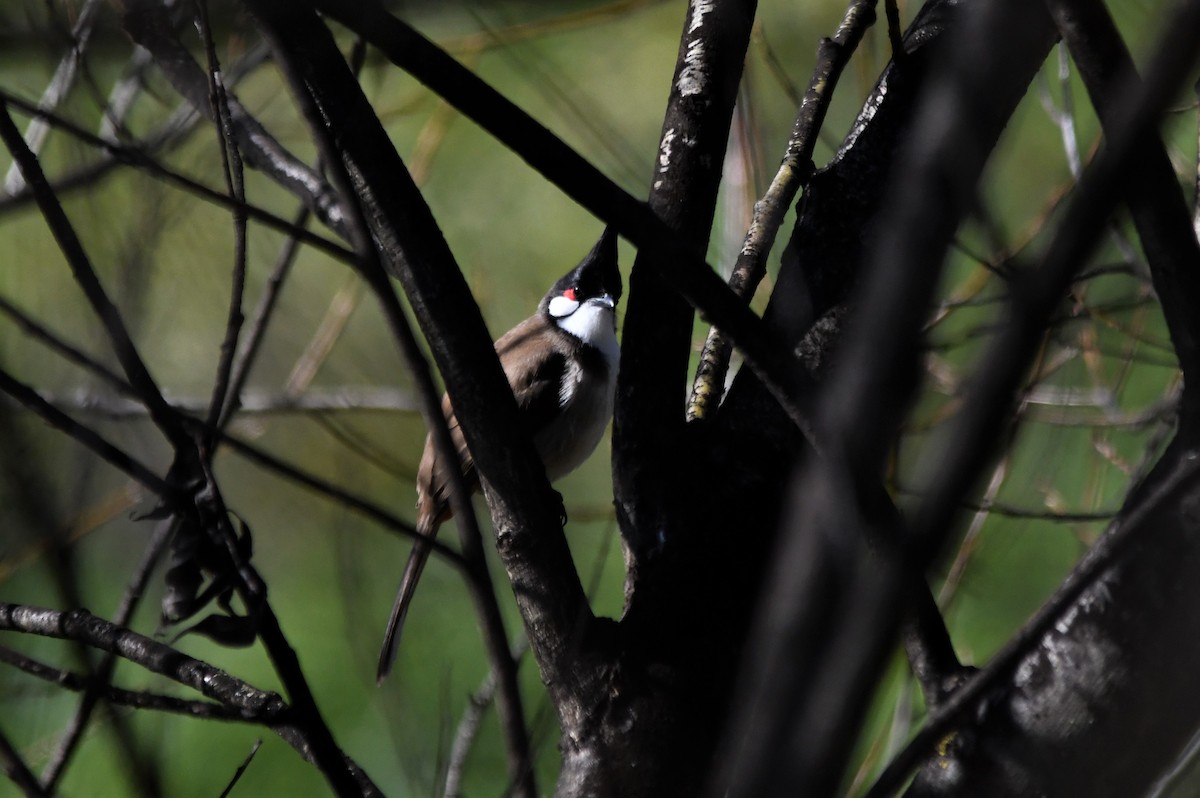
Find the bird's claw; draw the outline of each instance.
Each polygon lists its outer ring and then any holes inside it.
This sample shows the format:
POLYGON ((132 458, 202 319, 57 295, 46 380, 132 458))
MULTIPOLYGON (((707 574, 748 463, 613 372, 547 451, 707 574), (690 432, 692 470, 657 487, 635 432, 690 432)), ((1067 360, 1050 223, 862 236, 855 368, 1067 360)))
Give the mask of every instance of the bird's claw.
POLYGON ((565 527, 568 519, 562 495, 557 491, 552 489, 557 503, 560 526, 565 527))

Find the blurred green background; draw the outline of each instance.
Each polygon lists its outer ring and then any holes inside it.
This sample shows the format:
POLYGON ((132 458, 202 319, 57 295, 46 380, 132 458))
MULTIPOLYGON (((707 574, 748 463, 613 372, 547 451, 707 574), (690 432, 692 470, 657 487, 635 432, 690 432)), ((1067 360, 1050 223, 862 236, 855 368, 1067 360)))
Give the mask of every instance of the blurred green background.
MULTIPOLYGON (((1096 261, 1098 277, 1078 284, 1045 348, 1012 447, 980 497, 1005 511, 963 516, 963 538, 942 564, 948 623, 965 661, 984 662, 1050 593, 1097 533, 1169 426, 1170 416, 1143 418, 1177 383, 1173 354, 1139 264, 1124 261, 1121 226, 1096 261), (1096 514, 1096 521, 1022 517, 1050 512, 1096 514)), ((372 680, 377 646, 409 543, 354 514, 223 451, 215 463, 226 500, 254 531, 255 562, 339 742, 390 795, 435 795, 454 726, 487 670, 470 602, 456 572, 434 559, 410 616, 395 675, 380 689, 372 680)), ((404 15, 636 195, 647 193, 685 10, 682 2, 581 2, 409 3, 404 15)), ((549 285, 588 250, 602 226, 490 138, 372 53, 361 81, 422 188, 495 336, 529 314, 549 285)), ((173 400, 204 400, 210 390, 224 329, 234 251, 230 213, 124 167, 61 199, 160 385, 173 400)), ((1055 56, 1027 97, 989 168, 984 199, 990 219, 965 225, 930 326, 929 381, 896 452, 893 481, 903 502, 908 474, 931 452, 928 434, 955 408, 955 393, 996 320, 1005 285, 980 260, 998 263, 1010 252, 1036 253, 1072 176, 1059 126, 1047 109, 1066 103, 1055 56)), ((148 499, 119 474, 28 414, 17 412, 11 438, 0 443, 0 600, 62 608, 61 568, 47 552, 48 531, 30 524, 17 499, 32 497, 73 540, 65 554, 85 607, 110 616, 151 532, 148 499)), ((344 266, 304 249, 292 270, 248 388, 259 393, 387 390, 403 400, 411 381, 373 301, 344 266)), ((775 169, 820 38, 835 30, 845 3, 763 0, 708 259, 728 270, 755 201, 775 169)), ((424 424, 412 411, 247 414, 233 431, 282 458, 411 519, 424 424)), ((257 738, 265 741, 233 795, 325 795, 325 782, 286 745, 263 729, 117 709, 145 750, 158 756, 168 796, 218 795, 257 738)), ((106 363, 113 358, 41 217, 30 204, 0 203, 0 295, 106 363)), ((605 440, 588 464, 559 484, 571 519, 566 531, 597 614, 620 615, 623 577, 605 440)), ((79 13, 81 3, 27 1, 0 9, 0 89, 32 101, 40 96, 64 51, 59 30, 79 13)), ((37 772, 45 766, 78 697, 0 665, 0 727, 37 772)), ((0 365, 68 405, 109 391, 1 318, 0 365)), ((898 656, 859 746, 862 766, 847 790, 859 788, 920 719, 921 708, 898 656)), ((128 67, 130 47, 107 10, 85 59, 85 76, 59 111, 88 130, 96 130, 107 93, 128 67)), ((832 106, 815 162, 827 163, 889 56, 885 32, 875 27, 854 57, 832 106)), ((235 87, 240 100, 290 149, 311 163, 314 149, 274 68, 266 63, 235 87)), ((92 727, 61 788, 68 796, 119 796, 132 792, 105 720, 92 727)), ((557 771, 557 727, 528 656, 521 672, 544 792, 557 771)), ((75 408, 72 412, 162 472, 170 452, 146 420, 104 418, 75 408)), ((161 160, 211 187, 221 185, 219 150, 212 126, 199 125, 161 160)), ((496 720, 489 712, 466 774, 468 795, 503 795, 506 773, 496 720)), ((191 635, 178 647, 267 690, 279 687, 259 650, 232 650, 191 635)), ((246 308, 258 301, 285 238, 251 225, 246 308)), ((127 123, 140 136, 160 126, 179 101, 163 79, 153 74, 127 123)), ((96 149, 58 131, 40 154, 51 178, 98 160, 96 149)), ((1165 128, 1181 176, 1195 164, 1195 110, 1184 97, 1165 128)), ((1136 53, 1152 39, 1161 2, 1126 2, 1112 8, 1136 53)), ((245 18, 214 2, 223 62, 232 64, 253 42, 245 18)), ((55 641, 6 634, 0 644, 69 668, 78 653, 55 641)), ((290 218, 298 203, 260 175, 247 172, 249 201, 290 218)), ((1072 76, 1076 134, 1085 158, 1097 143, 1097 124, 1072 76)), ((115 676, 121 686, 185 694, 184 690, 123 663, 115 676)), ((132 625, 147 634, 156 629, 161 568, 132 625)), ((512 635, 520 626, 500 568, 493 562, 512 635)), ((770 289, 769 277, 754 304, 760 309, 770 289)), ((626 275, 634 250, 621 244, 626 275)), ((906 22, 917 5, 902 2, 906 22)))

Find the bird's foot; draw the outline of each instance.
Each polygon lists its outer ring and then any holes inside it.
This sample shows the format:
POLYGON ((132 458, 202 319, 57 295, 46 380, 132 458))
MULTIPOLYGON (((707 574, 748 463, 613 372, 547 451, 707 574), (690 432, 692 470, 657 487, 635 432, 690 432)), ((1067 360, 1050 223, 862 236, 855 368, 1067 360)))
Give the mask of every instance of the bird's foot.
POLYGON ((568 519, 562 494, 556 490, 552 489, 557 505, 559 521, 561 526, 565 527, 568 519))

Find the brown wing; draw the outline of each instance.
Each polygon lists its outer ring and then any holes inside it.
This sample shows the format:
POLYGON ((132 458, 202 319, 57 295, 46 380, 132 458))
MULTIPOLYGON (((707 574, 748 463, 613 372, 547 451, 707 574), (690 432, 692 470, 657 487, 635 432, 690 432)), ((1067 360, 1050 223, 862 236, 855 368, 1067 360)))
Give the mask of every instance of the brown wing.
POLYGON ((559 389, 570 353, 570 346, 565 337, 540 318, 535 316, 514 328, 496 343, 497 352, 529 434, 535 435, 560 413, 559 389))
MULTIPOLYGON (((417 474, 417 519, 419 528, 427 528, 450 517, 449 498, 449 474, 430 433, 427 437, 417 474)), ((442 410, 445 417, 458 461, 457 465, 463 474, 469 490, 474 490, 477 484, 474 464, 448 396, 442 396, 442 410)))
MULTIPOLYGON (((557 387, 565 362, 560 340, 539 316, 534 316, 513 328, 498 340, 495 346, 507 378, 532 432, 536 430, 557 411, 557 387), (556 354, 543 360, 537 353, 544 353, 548 344, 556 354)), ((443 521, 450 517, 449 502, 449 474, 430 436, 427 437, 417 474, 418 512, 418 526, 443 521)), ((460 468, 465 477, 469 489, 474 490, 479 485, 473 461, 448 396, 442 396, 442 410, 448 424, 460 468)))
MULTIPOLYGON (((566 363, 566 352, 559 337, 536 316, 514 328, 496 343, 496 349, 524 420, 529 424, 531 434, 542 428, 558 411, 558 390, 566 363), (552 353, 546 356, 547 345, 552 353)), ((427 437, 417 476, 417 531, 426 538, 436 536, 439 525, 450 517, 449 494, 450 467, 460 467, 470 490, 474 491, 479 485, 472 458, 448 397, 443 396, 442 411, 447 421, 458 463, 446 464, 433 444, 431 435, 427 437)), ((390 671, 395 659, 404 622, 422 572, 432 550, 419 540, 410 552, 388 623, 377 667, 377 680, 382 681, 390 671)))

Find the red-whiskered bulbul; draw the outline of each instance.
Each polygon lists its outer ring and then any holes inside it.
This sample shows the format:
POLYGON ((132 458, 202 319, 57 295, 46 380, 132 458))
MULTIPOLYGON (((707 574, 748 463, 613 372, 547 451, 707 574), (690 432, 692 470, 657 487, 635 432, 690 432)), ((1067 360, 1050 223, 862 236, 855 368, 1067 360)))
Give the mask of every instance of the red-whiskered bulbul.
MULTIPOLYGON (((617 262, 617 235, 608 228, 588 255, 576 267, 556 282, 540 303, 537 312, 499 338, 494 345, 524 421, 545 466, 548 479, 552 482, 578 467, 595 449, 612 415, 619 354, 616 332, 615 310, 622 288, 617 262)), ((479 486, 478 475, 448 397, 443 395, 442 406, 459 462, 447 464, 428 435, 417 474, 417 532, 432 540, 442 523, 451 517, 447 468, 459 467, 473 493, 479 486)), ((410 553, 388 623, 376 677, 381 682, 394 663, 402 627, 418 581, 432 549, 418 540, 410 553)))

